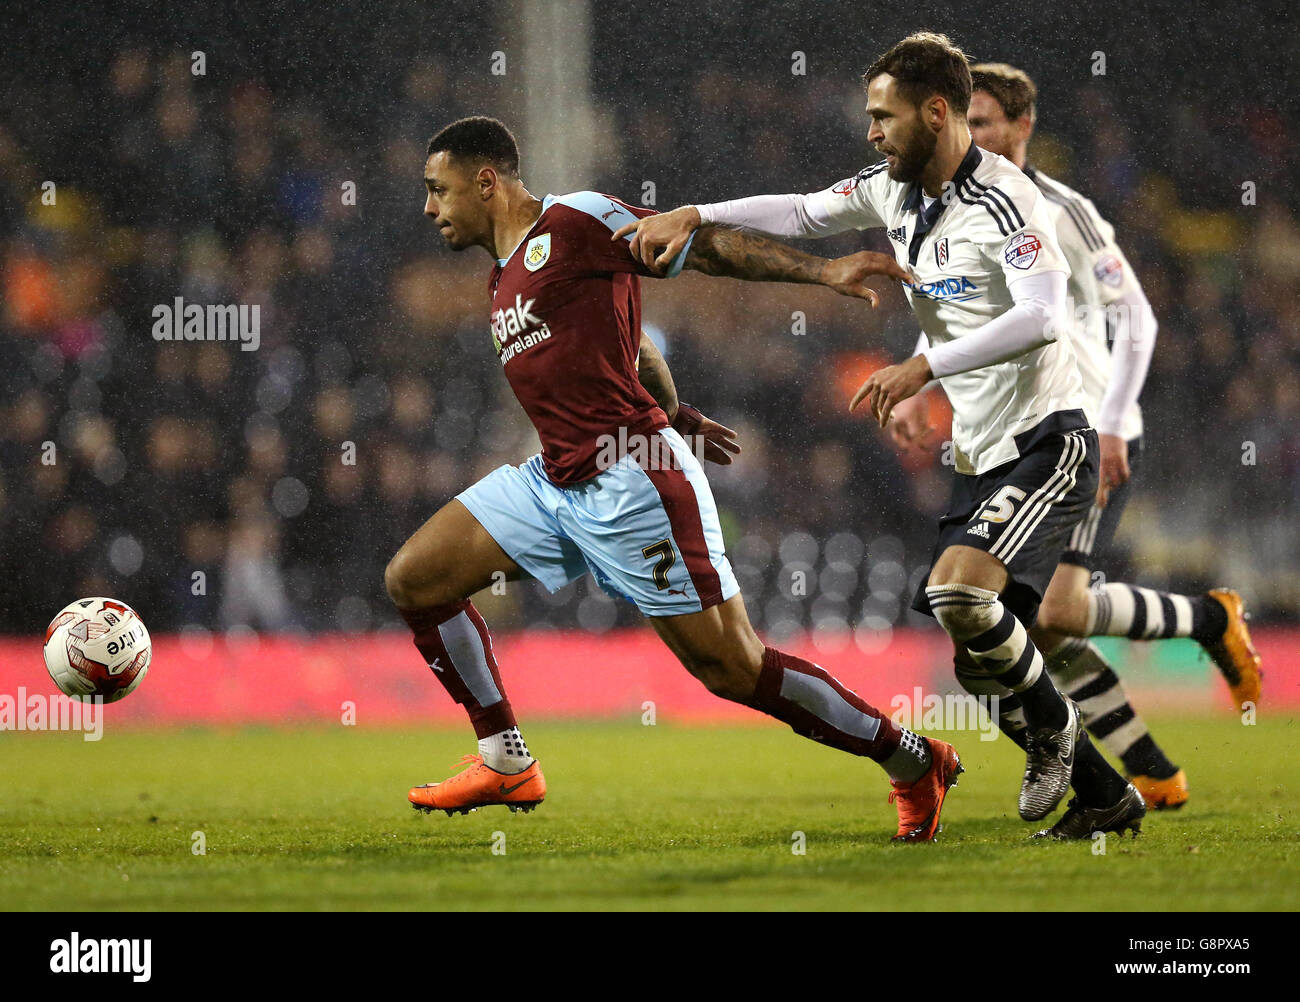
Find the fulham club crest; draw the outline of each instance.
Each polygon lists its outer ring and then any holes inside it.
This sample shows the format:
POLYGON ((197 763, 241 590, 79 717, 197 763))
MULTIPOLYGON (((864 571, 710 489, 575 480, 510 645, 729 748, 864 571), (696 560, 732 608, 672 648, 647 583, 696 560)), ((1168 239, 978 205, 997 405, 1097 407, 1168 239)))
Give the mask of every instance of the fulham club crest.
POLYGON ((547 233, 534 238, 526 246, 524 254, 524 267, 531 272, 535 272, 548 262, 551 251, 551 235, 547 233))
POLYGON ((948 238, 944 237, 935 246, 935 253, 936 263, 939 268, 944 268, 948 261, 949 255, 948 242, 948 238))

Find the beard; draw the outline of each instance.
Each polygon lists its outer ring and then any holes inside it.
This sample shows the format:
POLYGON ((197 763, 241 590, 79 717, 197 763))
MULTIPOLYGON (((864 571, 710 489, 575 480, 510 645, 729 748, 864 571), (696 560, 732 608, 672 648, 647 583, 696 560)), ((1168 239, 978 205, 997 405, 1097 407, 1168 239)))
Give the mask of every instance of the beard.
POLYGON ((892 180, 904 183, 914 183, 918 181, 925 167, 933 156, 937 147, 938 135, 927 128, 919 120, 912 134, 906 137, 906 142, 896 147, 897 163, 887 171, 892 180))

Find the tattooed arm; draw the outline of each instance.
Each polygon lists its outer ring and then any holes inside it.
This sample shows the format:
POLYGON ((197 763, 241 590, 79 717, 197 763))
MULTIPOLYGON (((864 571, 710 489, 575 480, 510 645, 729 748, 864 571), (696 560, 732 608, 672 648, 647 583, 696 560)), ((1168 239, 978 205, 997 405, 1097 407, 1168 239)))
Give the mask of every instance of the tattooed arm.
POLYGON ((804 253, 779 242, 748 232, 707 225, 697 230, 687 252, 684 267, 709 275, 735 278, 749 281, 782 282, 823 285, 843 295, 865 299, 874 307, 879 303, 879 296, 861 283, 870 275, 885 275, 905 282, 912 280, 891 255, 866 251, 832 260, 804 253))

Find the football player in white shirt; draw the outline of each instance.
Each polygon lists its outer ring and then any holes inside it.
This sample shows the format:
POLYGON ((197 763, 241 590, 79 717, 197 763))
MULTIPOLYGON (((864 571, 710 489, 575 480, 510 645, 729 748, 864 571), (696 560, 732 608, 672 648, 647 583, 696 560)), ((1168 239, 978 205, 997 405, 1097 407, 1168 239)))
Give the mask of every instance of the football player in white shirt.
POLYGON ((953 498, 941 524, 929 578, 912 605, 935 616, 954 641, 957 676, 969 691, 1017 698, 1028 726, 1010 734, 1028 753, 1018 805, 1022 819, 1046 818, 1073 784, 1077 796, 1062 819, 1042 836, 1086 839, 1093 831, 1137 829, 1146 809, 1141 797, 1088 741, 1077 707, 1058 692, 1027 632, 1071 533, 1091 505, 1097 488, 1097 441, 1084 410, 1085 393, 1068 341, 1061 341, 1068 267, 1059 249, 1049 207, 1033 183, 1011 163, 974 145, 966 119, 972 86, 966 56, 944 35, 918 32, 880 57, 864 74, 871 141, 886 159, 820 192, 761 196, 704 206, 688 206, 623 227, 615 237, 634 233, 633 248, 647 264, 663 269, 701 224, 734 225, 782 237, 814 237, 879 227, 887 229, 897 260, 913 276, 905 291, 930 345, 903 364, 881 369, 857 392, 852 407, 865 400, 883 427, 895 406, 939 377, 953 404, 955 471, 953 498))
MULTIPOLYGON (((1096 502, 1075 530, 1045 596, 1033 636, 1058 684, 1078 703, 1091 734, 1120 759, 1150 807, 1180 807, 1188 798, 1186 774, 1166 758, 1129 702, 1117 675, 1088 637, 1099 634, 1144 639, 1191 636, 1205 648, 1228 681, 1237 704, 1259 701, 1259 657, 1250 641, 1239 594, 1220 588, 1199 596, 1175 595, 1115 582, 1091 591, 1090 574, 1114 533, 1129 495, 1131 469, 1137 466, 1141 448, 1142 416, 1137 404, 1154 346, 1157 322, 1132 269, 1114 238, 1114 231, 1089 200, 1027 164, 1027 147, 1036 119, 1037 87, 1023 71, 1005 64, 982 64, 972 67, 973 93, 968 120, 976 143, 1020 166, 1044 195, 1055 218, 1059 244, 1072 270, 1068 287, 1075 324, 1073 343, 1101 445, 1100 484, 1096 502)), ((919 396, 895 408, 891 429, 900 443, 923 445, 929 429, 919 396)), ((999 707, 1011 726, 1018 726, 1015 702, 1003 701, 999 707)))

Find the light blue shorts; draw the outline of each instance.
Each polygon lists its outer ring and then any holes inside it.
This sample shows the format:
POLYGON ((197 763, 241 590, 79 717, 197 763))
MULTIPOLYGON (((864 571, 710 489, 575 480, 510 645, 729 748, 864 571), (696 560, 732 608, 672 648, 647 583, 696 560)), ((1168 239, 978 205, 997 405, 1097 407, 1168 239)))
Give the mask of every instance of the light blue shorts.
POLYGON ((589 572, 609 595, 632 602, 648 617, 696 613, 733 597, 740 589, 726 556, 715 503, 701 465, 674 429, 658 431, 678 461, 641 465, 627 455, 606 471, 577 486, 560 488, 547 479, 540 453, 516 467, 504 465, 456 496, 520 568, 554 592, 589 572))

